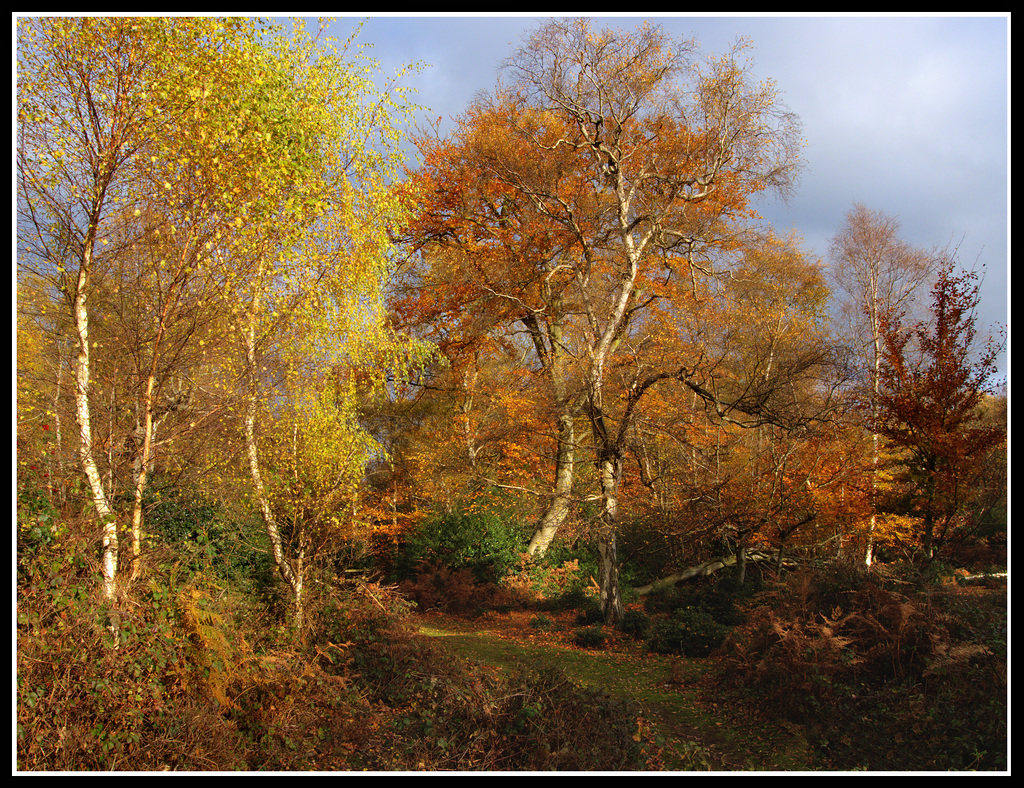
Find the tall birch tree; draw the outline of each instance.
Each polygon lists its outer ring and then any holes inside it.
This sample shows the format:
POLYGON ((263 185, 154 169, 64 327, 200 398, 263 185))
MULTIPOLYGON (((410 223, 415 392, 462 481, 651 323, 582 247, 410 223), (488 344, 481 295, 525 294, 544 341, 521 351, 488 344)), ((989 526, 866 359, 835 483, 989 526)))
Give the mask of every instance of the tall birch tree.
MULTIPOLYGON (((845 295, 846 316, 868 374, 864 386, 864 398, 867 403, 869 424, 877 423, 880 373, 884 347, 882 324, 886 315, 915 309, 916 298, 938 269, 939 255, 912 246, 902 239, 899 221, 894 217, 870 209, 862 203, 855 203, 847 213, 844 225, 830 242, 829 260, 837 290, 845 295)), ((880 437, 877 431, 871 430, 871 467, 872 506, 876 497, 880 468, 880 437)), ((873 510, 869 516, 865 562, 869 566, 873 564, 876 514, 873 510)))
MULTIPOLYGON (((62 18, 19 19, 18 32, 18 120, 17 179, 19 262, 45 273, 64 294, 72 318, 76 347, 74 363, 75 404, 80 466, 88 486, 90 501, 103 532, 102 571, 104 592, 109 599, 115 598, 119 555, 118 515, 114 510, 100 470, 90 399, 93 344, 90 335, 90 311, 98 266, 108 264, 113 257, 111 229, 119 214, 141 211, 139 183, 147 178, 169 191, 174 188, 169 169, 189 168, 189 163, 163 156, 162 144, 195 127, 186 121, 211 83, 195 75, 210 72, 211 64, 233 61, 228 50, 252 36, 256 26, 246 21, 223 22, 213 19, 167 20, 156 18, 62 18), (165 178, 152 177, 157 170, 164 170, 165 178)), ((220 130, 212 125, 203 131, 212 136, 220 130)), ((189 147, 178 142, 177 151, 189 147)))

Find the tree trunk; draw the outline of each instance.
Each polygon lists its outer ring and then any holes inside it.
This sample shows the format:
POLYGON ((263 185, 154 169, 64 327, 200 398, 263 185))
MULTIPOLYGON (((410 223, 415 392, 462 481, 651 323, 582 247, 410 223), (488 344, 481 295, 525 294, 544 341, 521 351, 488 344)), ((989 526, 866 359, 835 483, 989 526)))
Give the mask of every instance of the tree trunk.
POLYGON ((566 520, 570 511, 572 490, 574 479, 575 445, 574 422, 570 413, 564 411, 559 418, 557 439, 555 483, 553 494, 540 518, 528 548, 528 554, 542 556, 550 545, 558 529, 566 520))
POLYGON ((75 324, 78 337, 78 350, 75 362, 75 388, 76 414, 79 430, 79 448, 81 467, 88 483, 93 506, 102 530, 102 574, 104 595, 111 603, 115 599, 119 549, 117 520, 110 506, 96 460, 92 435, 89 397, 90 381, 90 363, 87 294, 91 286, 90 275, 92 264, 92 237, 87 237, 78 276, 73 308, 75 324))
POLYGON ((623 611, 619 581, 619 571, 617 551, 617 530, 618 488, 622 461, 614 454, 602 456, 600 463, 602 509, 598 527, 599 572, 600 599, 606 625, 614 626, 622 619, 623 611))
POLYGON ((532 314, 521 319, 533 341, 535 352, 551 384, 554 401, 557 409, 555 475, 554 487, 536 526, 527 550, 530 555, 542 556, 546 552, 560 527, 564 524, 570 512, 575 471, 575 426, 568 380, 567 361, 561 322, 561 296, 548 292, 546 297, 551 313, 544 321, 532 314))
MULTIPOLYGON (((155 375, 152 371, 148 374, 144 404, 142 447, 136 461, 137 467, 134 480, 134 501, 131 530, 132 538, 132 556, 131 577, 134 582, 141 574, 141 546, 143 531, 143 499, 150 468, 154 430, 154 401, 155 375)), ((157 351, 154 347, 154 367, 157 351)))
POLYGON ((255 431, 255 426, 259 395, 257 378, 256 325, 256 316, 258 312, 263 278, 261 272, 249 317, 249 322, 246 333, 246 358, 249 380, 248 400, 244 422, 244 434, 248 463, 256 500, 271 544, 271 552, 279 573, 288 586, 292 596, 296 632, 301 634, 303 622, 303 587, 304 583, 303 556, 301 552, 295 568, 286 556, 280 530, 269 501, 260 468, 255 431))

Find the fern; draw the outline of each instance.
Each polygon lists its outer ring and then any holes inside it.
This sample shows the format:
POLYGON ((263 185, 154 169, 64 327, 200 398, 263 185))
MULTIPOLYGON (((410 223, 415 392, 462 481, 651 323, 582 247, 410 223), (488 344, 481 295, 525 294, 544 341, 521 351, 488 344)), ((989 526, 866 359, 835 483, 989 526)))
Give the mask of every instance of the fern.
POLYGON ((227 635, 229 626, 221 615, 207 607, 208 599, 198 588, 184 589, 178 597, 184 620, 189 628, 195 648, 195 659, 204 676, 206 688, 216 701, 226 707, 233 706, 229 690, 243 676, 245 664, 251 656, 248 645, 235 631, 230 640, 227 635))

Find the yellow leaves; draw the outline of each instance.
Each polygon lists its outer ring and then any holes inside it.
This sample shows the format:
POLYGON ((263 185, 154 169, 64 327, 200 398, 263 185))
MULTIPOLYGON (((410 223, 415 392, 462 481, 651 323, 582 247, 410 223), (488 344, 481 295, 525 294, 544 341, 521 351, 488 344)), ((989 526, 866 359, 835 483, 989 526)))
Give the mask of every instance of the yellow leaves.
POLYGON ((865 535, 869 533, 876 544, 896 547, 919 544, 923 526, 923 518, 891 513, 881 513, 875 516, 874 521, 866 520, 861 521, 860 528, 865 535))

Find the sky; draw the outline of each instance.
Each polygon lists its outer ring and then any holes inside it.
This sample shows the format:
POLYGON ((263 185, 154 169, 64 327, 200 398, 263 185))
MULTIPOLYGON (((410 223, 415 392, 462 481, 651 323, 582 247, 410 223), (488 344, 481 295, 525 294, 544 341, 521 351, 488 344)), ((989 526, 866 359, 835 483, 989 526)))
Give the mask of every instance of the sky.
MULTIPOLYGON (((904 240, 923 249, 954 247, 962 268, 984 272, 977 326, 981 334, 1008 322, 1009 186, 1009 17, 1004 15, 708 16, 656 15, 637 17, 594 14, 595 26, 634 29, 645 20, 661 25, 672 38, 695 39, 704 53, 723 54, 741 37, 751 42, 755 75, 774 81, 786 106, 799 116, 803 127, 805 168, 794 194, 786 204, 771 197, 758 208, 778 234, 797 233, 809 254, 825 259, 830 238, 840 230, 854 201, 898 219, 904 240)), ((408 63, 423 62, 423 71, 406 82, 417 89, 416 101, 427 109, 422 118, 442 118, 442 128, 451 128, 451 118, 462 114, 478 92, 494 89, 500 62, 513 53, 526 34, 544 21, 541 16, 426 15, 422 16, 353 14, 334 21, 329 32, 341 38, 362 22, 357 41, 367 44, 387 76, 408 63)))

